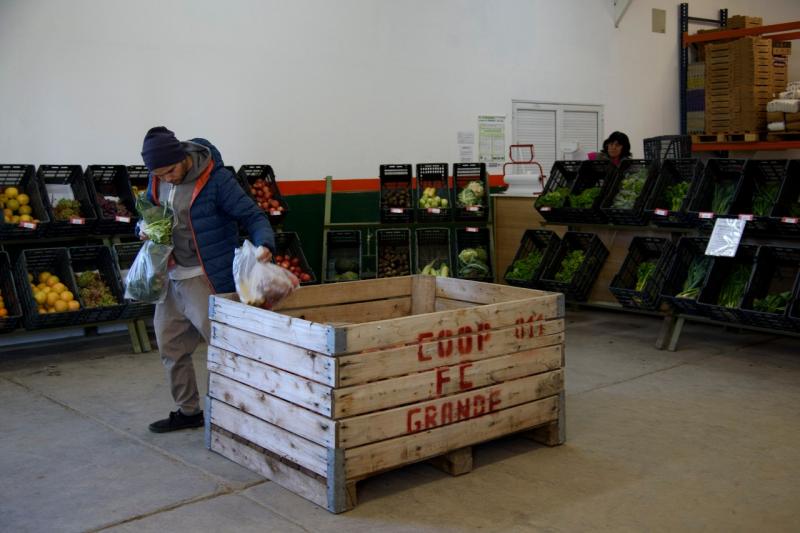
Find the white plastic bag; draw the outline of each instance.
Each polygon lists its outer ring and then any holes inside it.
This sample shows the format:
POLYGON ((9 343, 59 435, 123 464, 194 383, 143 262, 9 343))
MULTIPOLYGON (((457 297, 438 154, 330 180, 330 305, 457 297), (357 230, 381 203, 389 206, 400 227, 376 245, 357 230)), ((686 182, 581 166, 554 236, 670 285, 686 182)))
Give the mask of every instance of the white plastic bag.
POLYGON ((257 248, 248 240, 245 240, 241 248, 236 248, 233 263, 233 274, 237 293, 241 301, 249 305, 270 308, 289 295, 299 284, 299 280, 287 270, 272 263, 264 263, 257 259, 263 250, 262 246, 257 248))
POLYGON ((173 248, 172 246, 158 244, 150 240, 146 240, 143 244, 126 275, 125 284, 125 298, 151 303, 163 303, 167 294, 168 284, 168 261, 173 248))

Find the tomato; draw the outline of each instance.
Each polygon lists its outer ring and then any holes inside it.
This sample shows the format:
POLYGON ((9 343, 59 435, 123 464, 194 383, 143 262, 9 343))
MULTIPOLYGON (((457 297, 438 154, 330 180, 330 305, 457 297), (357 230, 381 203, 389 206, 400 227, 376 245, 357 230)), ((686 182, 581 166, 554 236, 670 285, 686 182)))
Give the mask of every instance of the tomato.
POLYGON ((302 282, 306 282, 311 280, 311 276, 309 274, 305 273, 301 273, 299 277, 300 281, 302 282))
POLYGON ((299 265, 300 261, 301 260, 297 257, 292 257, 291 259, 290 257, 291 264, 295 266, 299 265))
POLYGON ((276 255, 275 258, 276 263, 280 263, 284 260, 284 256, 280 255, 276 255))
POLYGON ((286 269, 289 269, 291 265, 290 266, 290 262, 284 259, 281 263, 281 266, 286 269))

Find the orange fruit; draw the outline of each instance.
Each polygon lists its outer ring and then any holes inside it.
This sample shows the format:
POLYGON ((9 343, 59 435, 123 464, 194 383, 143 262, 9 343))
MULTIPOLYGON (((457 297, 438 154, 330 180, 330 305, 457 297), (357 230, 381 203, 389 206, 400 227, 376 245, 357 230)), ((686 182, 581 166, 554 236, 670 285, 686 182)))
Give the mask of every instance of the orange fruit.
POLYGON ((47 299, 47 294, 44 292, 38 290, 34 292, 34 299, 36 300, 37 304, 41 305, 45 303, 47 299))
POLYGON ((68 302, 74 300, 74 296, 72 292, 68 290, 63 290, 65 291, 61 292, 59 296, 62 301, 68 302))
POLYGON ((52 287, 58 283, 60 282, 58 276, 54 275, 49 275, 45 281, 47 285, 47 286, 52 287))
POLYGON ((21 206, 25 206, 29 204, 30 200, 29 196, 25 193, 21 193, 17 195, 17 200, 21 206))
POLYGON ((49 272, 46 271, 42 272, 38 275, 38 281, 41 283, 45 283, 47 280, 51 275, 49 272))
POLYGON ((47 293, 46 300, 47 306, 52 306, 56 303, 55 302, 59 300, 59 295, 55 292, 50 291, 52 292, 47 293))
POLYGON ((74 300, 71 300, 67 303, 69 311, 76 311, 80 309, 80 305, 78 301, 74 300))
POLYGON ((0 307, 0 318, 6 317, 8 315, 8 311, 4 307, 0 307))
POLYGON ((66 290, 66 286, 62 283, 58 282, 59 283, 55 283, 52 287, 52 291, 56 292, 56 293, 60 294, 66 290))
POLYGON ((55 303, 54 308, 56 312, 66 312, 68 309, 68 305, 66 301, 61 300, 57 300, 55 303))

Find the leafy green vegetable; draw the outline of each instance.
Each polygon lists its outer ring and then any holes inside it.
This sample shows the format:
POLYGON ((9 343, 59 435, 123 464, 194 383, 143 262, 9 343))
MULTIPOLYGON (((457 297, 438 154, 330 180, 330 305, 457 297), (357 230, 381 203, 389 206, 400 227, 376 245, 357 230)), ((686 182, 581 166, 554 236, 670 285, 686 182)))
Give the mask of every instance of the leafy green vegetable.
POLYGON ((719 294, 718 301, 718 305, 725 307, 732 308, 737 307, 744 293, 750 274, 751 266, 739 264, 732 269, 724 281, 719 294))
POLYGON ((462 278, 480 278, 488 276, 490 272, 487 262, 488 256, 486 250, 482 247, 466 248, 459 253, 458 259, 459 263, 458 276, 462 278))
POLYGON ((631 209, 634 207, 636 200, 642 192, 648 176, 648 171, 645 167, 637 171, 630 171, 622 181, 620 188, 615 197, 612 203, 612 208, 623 209, 631 209))
POLYGON ((356 272, 350 271, 346 271, 348 272, 338 273, 334 275, 334 281, 355 281, 359 280, 359 276, 356 272))
POLYGON ((735 193, 736 187, 736 183, 732 181, 720 181, 715 183, 714 188, 714 193, 712 201, 712 212, 719 214, 725 214, 729 209, 735 193))
POLYGON ((558 208, 563 207, 569 198, 570 190, 568 187, 561 187, 554 190, 541 196, 537 202, 538 207, 549 207, 558 208))
POLYGON ((771 294, 761 299, 754 299, 753 304, 754 310, 769 313, 784 313, 787 305, 791 299, 791 291, 775 294, 771 294))
POLYGON ((656 266, 656 263, 651 261, 646 261, 641 263, 640 263, 637 269, 637 280, 635 288, 636 291, 642 291, 655 270, 656 266))
POLYGON ((675 296, 678 298, 693 299, 697 299, 703 282, 708 271, 712 263, 712 258, 707 256, 700 256, 693 259, 688 271, 687 277, 683 284, 682 291, 675 296))
POLYGON ((582 250, 573 250, 565 256, 561 263, 560 268, 555 277, 555 280, 560 282, 567 283, 571 282, 573 277, 584 261, 585 255, 582 250))
POLYGON ((142 232, 146 234, 151 241, 161 245, 172 245, 172 237, 173 215, 172 210, 165 205, 160 206, 156 206, 147 200, 144 193, 141 193, 136 200, 136 208, 142 219, 142 232))
POLYGON ((599 195, 601 191, 600 187, 594 187, 583 190, 579 195, 571 195, 569 201, 571 206, 580 209, 588 209, 592 207, 596 199, 599 195))
POLYGON ((768 216, 777 199, 780 187, 779 183, 772 182, 760 185, 756 184, 756 190, 753 202, 753 213, 757 216, 768 216))
POLYGON ((520 280, 530 280, 541 264, 543 257, 543 252, 535 247, 524 257, 517 260, 512 264, 512 268, 506 276, 507 279, 520 280))
POLYGON ((796 200, 790 204, 789 209, 790 216, 795 217, 800 217, 800 196, 799 194, 797 199, 798 200, 796 200))
POLYGON ((684 199, 688 193, 690 185, 690 181, 682 181, 667 188, 665 193, 667 201, 670 203, 670 210, 675 211, 679 211, 683 203, 684 199))
POLYGON ((478 206, 483 205, 483 199, 485 190, 483 184, 479 181, 470 181, 459 193, 457 199, 459 206, 464 207, 478 206))

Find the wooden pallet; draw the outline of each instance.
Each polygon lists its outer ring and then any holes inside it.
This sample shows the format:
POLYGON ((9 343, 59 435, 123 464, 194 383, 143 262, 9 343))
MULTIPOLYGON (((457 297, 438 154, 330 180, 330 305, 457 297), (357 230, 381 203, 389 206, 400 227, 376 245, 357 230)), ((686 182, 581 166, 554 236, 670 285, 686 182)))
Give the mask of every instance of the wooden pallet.
POLYGON ((759 133, 747 132, 745 133, 728 133, 706 134, 698 134, 692 135, 692 144, 717 143, 744 142, 756 142, 760 140, 761 134, 759 133))
POLYGON ((235 295, 215 295, 210 299, 211 337, 208 353, 209 393, 207 400, 206 446, 336 514, 356 505, 356 485, 359 480, 415 462, 430 460, 455 476, 471 469, 471 446, 514 433, 533 431, 532 438, 549 446, 564 443, 564 296, 554 293, 432 276, 410 276, 339 284, 301 287, 271 312, 239 303, 235 295))
POLYGON ((767 135, 767 141, 789 141, 800 140, 800 131, 786 131, 784 132, 769 132, 767 135))

